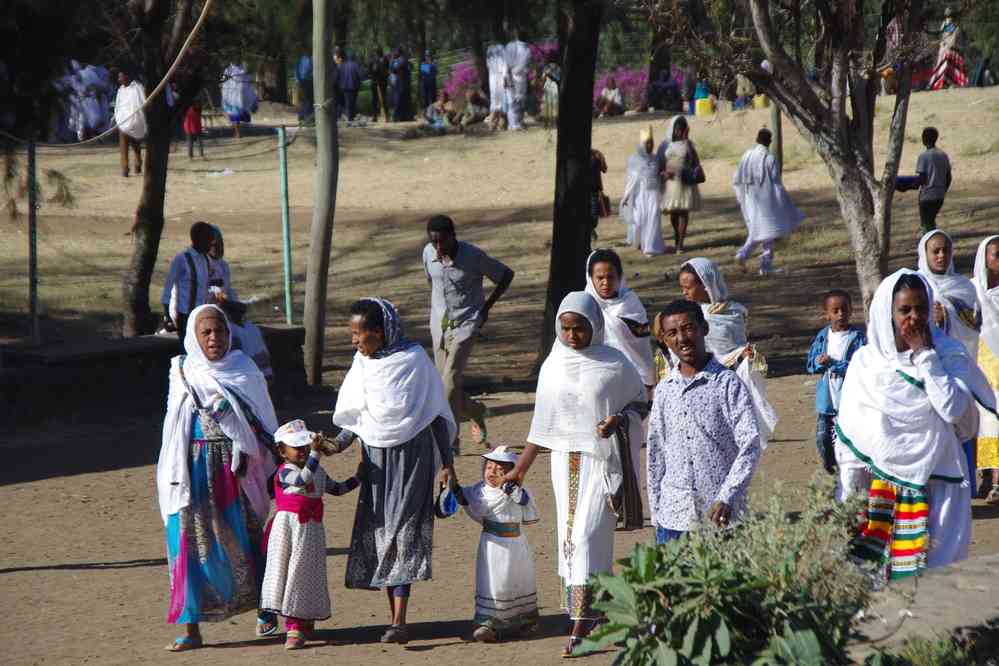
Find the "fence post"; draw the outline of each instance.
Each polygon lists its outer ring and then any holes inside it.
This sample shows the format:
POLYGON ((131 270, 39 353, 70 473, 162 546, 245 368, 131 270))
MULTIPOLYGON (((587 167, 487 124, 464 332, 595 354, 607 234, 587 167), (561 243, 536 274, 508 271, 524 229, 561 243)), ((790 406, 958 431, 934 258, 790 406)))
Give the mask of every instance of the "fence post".
POLYGON ((278 145, 282 223, 285 305, 286 322, 289 326, 293 323, 292 310, 293 306, 292 297, 292 275, 290 222, 287 167, 287 135, 285 126, 279 126, 277 130, 278 136, 278 145))
POLYGON ((37 185, 36 162, 36 147, 34 139, 30 139, 27 146, 27 164, 29 247, 29 307, 32 342, 38 345, 41 341, 38 307, 38 273, 37 250, 37 185))

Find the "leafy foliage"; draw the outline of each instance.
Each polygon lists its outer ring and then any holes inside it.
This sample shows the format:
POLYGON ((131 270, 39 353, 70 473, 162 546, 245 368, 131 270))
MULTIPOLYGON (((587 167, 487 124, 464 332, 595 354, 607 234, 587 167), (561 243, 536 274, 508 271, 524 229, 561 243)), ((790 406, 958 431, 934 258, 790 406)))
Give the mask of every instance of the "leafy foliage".
POLYGON ((882 651, 868 657, 864 662, 864 666, 966 666, 973 661, 966 650, 950 639, 941 639, 933 640, 921 638, 917 638, 908 641, 901 649, 894 653, 882 651))
POLYGON ((869 588, 862 570, 847 563, 848 542, 857 517, 856 504, 839 505, 832 501, 832 488, 827 478, 815 478, 806 490, 806 509, 797 516, 789 515, 783 501, 775 494, 764 513, 745 520, 731 533, 705 528, 659 548, 638 544, 630 557, 619 562, 623 568, 619 575, 601 574, 594 578, 599 607, 610 621, 596 630, 579 650, 589 652, 620 644, 615 664, 842 664, 852 619, 868 600, 869 588))

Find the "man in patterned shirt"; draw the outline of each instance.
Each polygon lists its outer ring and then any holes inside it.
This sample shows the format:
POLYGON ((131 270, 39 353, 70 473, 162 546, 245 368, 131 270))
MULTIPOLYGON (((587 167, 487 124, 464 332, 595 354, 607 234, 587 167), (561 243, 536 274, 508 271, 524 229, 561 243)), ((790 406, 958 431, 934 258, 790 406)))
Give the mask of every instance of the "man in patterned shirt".
POLYGON ((715 359, 704 347, 708 326, 699 304, 678 299, 669 304, 662 313, 660 339, 680 361, 677 367, 656 386, 650 420, 647 450, 649 504, 658 544, 678 538, 704 521, 708 521, 725 528, 745 511, 749 486, 761 453, 759 432, 749 392, 738 376, 715 359))

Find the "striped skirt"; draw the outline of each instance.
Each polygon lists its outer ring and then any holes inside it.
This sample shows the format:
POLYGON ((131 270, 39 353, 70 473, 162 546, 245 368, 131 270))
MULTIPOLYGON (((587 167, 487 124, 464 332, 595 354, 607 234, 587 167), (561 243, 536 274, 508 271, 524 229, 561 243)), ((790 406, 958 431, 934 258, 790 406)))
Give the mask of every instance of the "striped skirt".
POLYGON ((918 574, 926 566, 929 541, 928 526, 929 509, 927 496, 923 490, 917 491, 875 478, 871 482, 868 500, 866 523, 852 545, 853 553, 858 558, 886 566, 889 579, 894 580, 918 574))

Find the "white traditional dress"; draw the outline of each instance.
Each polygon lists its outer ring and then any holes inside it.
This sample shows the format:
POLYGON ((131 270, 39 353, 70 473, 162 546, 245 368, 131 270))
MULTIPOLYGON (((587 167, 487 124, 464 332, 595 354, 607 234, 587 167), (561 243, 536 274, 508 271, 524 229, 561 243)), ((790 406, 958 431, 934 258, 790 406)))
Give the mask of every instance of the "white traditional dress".
POLYGON ((258 107, 258 98, 250 75, 244 65, 231 64, 223 71, 222 96, 222 102, 224 111, 232 123, 250 122, 252 113, 256 112, 258 107))
POLYGON ((646 150, 645 142, 651 137, 651 133, 647 131, 642 133, 636 152, 628 158, 625 189, 621 199, 620 220, 627 225, 627 242, 648 256, 663 254, 665 250, 661 225, 658 160, 655 153, 646 150))
POLYGON ((673 178, 664 181, 661 199, 662 212, 685 212, 701 210, 701 197, 698 184, 684 184, 681 174, 684 168, 691 168, 696 165, 695 157, 696 153, 690 140, 674 141, 673 136, 676 122, 683 117, 678 115, 671 120, 668 126, 666 138, 667 143, 663 155, 663 161, 659 166, 674 174, 673 178))
POLYGON ((727 284, 718 266, 706 258, 694 258, 684 263, 682 268, 689 266, 698 276, 709 296, 710 303, 701 303, 704 316, 709 325, 709 332, 705 339, 707 349, 724 365, 734 370, 749 390, 756 415, 760 435, 761 447, 765 449, 778 421, 777 413, 766 398, 765 377, 768 368, 765 357, 747 340, 746 327, 748 311, 741 303, 728 300, 727 284), (743 359, 742 355, 748 349, 752 349, 754 357, 743 359))
MULTIPOLYGON (((989 288, 986 254, 989 245, 994 242, 999 242, 999 234, 983 239, 978 248, 974 266, 974 285, 976 289, 981 312, 982 323, 977 354, 977 363, 986 376, 998 401, 999 399, 999 286, 989 288)), ((981 420, 977 443, 977 467, 981 469, 999 469, 999 420, 988 418, 987 412, 980 407, 981 420)))
POLYGON ((950 263, 943 274, 934 273, 929 266, 926 247, 930 239, 935 235, 940 235, 947 239, 953 250, 953 241, 948 234, 940 230, 934 230, 925 234, 920 240, 918 246, 918 270, 933 287, 935 299, 944 307, 945 313, 944 332, 962 343, 973 359, 977 354, 980 324, 980 312, 975 285, 968 279, 955 271, 952 251, 950 263))
POLYGON ((592 297, 584 292, 572 292, 562 301, 556 316, 556 328, 561 315, 568 312, 580 315, 588 321, 593 332, 590 345, 582 350, 574 350, 557 338, 540 371, 528 442, 551 451, 551 476, 556 503, 557 523, 558 569, 565 593, 563 604, 572 620, 596 619, 592 608, 593 594, 589 581, 592 574, 611 571, 613 563, 614 531, 617 521, 616 510, 628 512, 637 507, 640 525, 640 497, 629 465, 624 464, 623 455, 630 455, 630 441, 641 437, 641 420, 648 411, 645 390, 638 372, 622 353, 604 344, 604 322, 599 307, 592 297), (608 439, 599 438, 595 426, 609 415, 623 416, 617 431, 608 439))
POLYGON ((893 293, 897 282, 905 275, 917 276, 924 283, 932 312, 933 290, 919 273, 901 269, 882 281, 871 302, 868 327, 868 343, 854 354, 843 385, 837 425, 838 446, 842 445, 871 472, 867 526, 855 541, 855 554, 883 565, 892 579, 916 574, 925 567, 943 566, 967 557, 971 533, 971 489, 966 477, 966 462, 960 443, 967 433, 977 431, 978 419, 976 400, 995 412, 995 399, 984 376, 961 344, 932 325, 932 346, 917 353, 897 351, 892 317, 893 293))
POLYGON ((769 270, 772 259, 772 241, 791 235, 805 217, 790 198, 782 183, 779 165, 766 146, 758 144, 743 154, 733 178, 733 186, 748 230, 747 240, 737 254, 738 259, 745 261, 757 244, 764 244, 764 254, 760 264, 763 270, 769 270))
POLYGON ((473 486, 461 488, 464 510, 471 519, 482 525, 476 560, 476 580, 474 624, 488 626, 500 635, 505 632, 514 632, 539 621, 534 560, 530 545, 520 526, 537 523, 539 519, 536 505, 526 489, 515 487, 510 494, 481 481, 473 486))
POLYGON ((489 79, 489 91, 490 113, 505 112, 504 97, 504 82, 508 73, 505 49, 502 44, 491 44, 486 51, 486 61, 489 79))
POLYGON ((529 45, 522 41, 512 41, 505 46, 505 56, 512 84, 511 89, 512 97, 507 109, 508 126, 510 130, 523 129, 523 119, 526 107, 528 82, 528 72, 531 60, 531 53, 529 45))
POLYGON ((313 451, 302 469, 288 462, 279 467, 274 480, 276 512, 269 523, 265 534, 267 562, 262 586, 261 609, 299 620, 324 620, 330 617, 331 610, 326 571, 326 542, 323 521, 323 494, 342 495, 357 487, 358 482, 354 477, 343 483, 333 482, 319 464, 319 453, 313 451))

